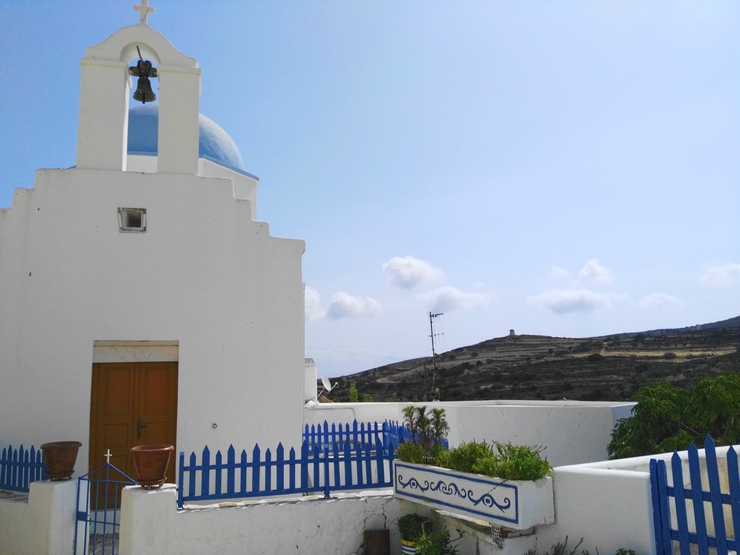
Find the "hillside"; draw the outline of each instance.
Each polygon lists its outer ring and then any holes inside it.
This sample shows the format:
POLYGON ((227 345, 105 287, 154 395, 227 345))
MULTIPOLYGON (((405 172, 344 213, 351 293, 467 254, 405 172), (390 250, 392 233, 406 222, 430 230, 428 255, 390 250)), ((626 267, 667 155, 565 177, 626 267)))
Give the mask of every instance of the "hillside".
POLYGON ((629 400, 642 387, 655 380, 666 380, 679 387, 690 387, 696 383, 700 374, 712 375, 724 371, 740 371, 740 316, 725 321, 678 329, 656 330, 579 339, 526 335, 516 335, 493 339, 436 355, 436 378, 430 357, 408 360, 337 378, 338 384, 327 397, 335 401, 347 401, 351 382, 355 383, 360 395, 369 394, 376 401, 387 401, 394 395, 401 400, 428 400, 433 389, 438 387, 440 400, 506 399, 513 400, 557 400, 561 399, 614 401, 629 400))

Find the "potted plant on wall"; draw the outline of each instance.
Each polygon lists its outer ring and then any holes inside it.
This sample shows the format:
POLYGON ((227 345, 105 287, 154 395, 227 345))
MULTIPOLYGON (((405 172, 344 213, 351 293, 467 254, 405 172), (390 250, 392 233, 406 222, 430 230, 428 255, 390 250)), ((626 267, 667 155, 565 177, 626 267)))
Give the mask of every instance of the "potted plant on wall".
POLYGON ((416 548, 417 540, 422 537, 425 533, 431 531, 432 523, 431 519, 416 513, 410 513, 399 518, 396 523, 401 537, 401 551, 403 555, 413 555, 417 553, 416 548))
POLYGON ((174 446, 170 444, 149 444, 132 447, 131 452, 138 479, 137 483, 145 489, 153 489, 161 487, 164 484, 171 454, 174 450, 174 446))
MULTIPOLYGON (((519 530, 554 522, 554 511, 551 466, 542 456, 540 448, 503 443, 469 442, 448 451, 441 446, 440 435, 434 436, 434 411, 428 416, 425 407, 408 407, 404 410, 405 422, 411 431, 411 440, 399 445, 394 463, 394 494, 398 497, 436 508, 494 522, 507 527, 519 530)), ((441 426, 445 414, 437 415, 438 427, 446 435, 446 422, 441 426)))
POLYGON ((47 443, 40 446, 43 452, 48 478, 52 481, 57 481, 70 480, 73 473, 79 448, 83 443, 76 441, 60 441, 47 443))

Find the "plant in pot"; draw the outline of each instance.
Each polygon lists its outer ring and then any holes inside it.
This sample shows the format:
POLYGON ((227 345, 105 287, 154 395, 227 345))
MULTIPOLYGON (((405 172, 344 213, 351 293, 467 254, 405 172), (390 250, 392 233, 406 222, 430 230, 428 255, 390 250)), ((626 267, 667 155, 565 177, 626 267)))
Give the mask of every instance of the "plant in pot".
POLYGON ((445 532, 425 534, 420 537, 416 544, 416 553, 419 555, 455 555, 458 553, 457 544, 463 536, 463 530, 457 529, 458 536, 453 540, 449 531, 445 530, 445 532))
POLYGON ((400 445, 397 450, 397 458, 394 462, 394 494, 399 497, 429 506, 487 520, 518 530, 554 522, 554 509, 551 474, 552 468, 542 456, 540 448, 503 443, 469 442, 447 451, 443 448, 441 439, 446 433, 447 427, 442 414, 426 413, 425 407, 408 407, 404 410, 405 422, 411 431, 411 440, 400 445))
POLYGON ((43 452, 46 469, 48 478, 52 481, 57 481, 70 480, 73 473, 79 448, 83 443, 76 441, 61 441, 46 443, 40 446, 43 452))
POLYGON ((400 533, 402 550, 402 555, 413 555, 417 552, 415 547, 417 540, 427 532, 431 532, 432 524, 431 519, 416 513, 410 513, 399 518, 396 523, 400 533))
POLYGON ((174 450, 174 446, 170 444, 149 444, 136 446, 130 449, 138 478, 137 483, 145 489, 152 489, 159 488, 165 482, 167 470, 171 454, 174 450))

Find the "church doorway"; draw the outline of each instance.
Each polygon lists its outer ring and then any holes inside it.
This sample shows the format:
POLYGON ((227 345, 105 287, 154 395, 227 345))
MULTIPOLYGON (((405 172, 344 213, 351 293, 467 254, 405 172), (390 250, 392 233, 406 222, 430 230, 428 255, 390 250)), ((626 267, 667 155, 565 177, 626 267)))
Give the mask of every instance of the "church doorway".
MULTIPOLYGON (((93 363, 92 384, 89 467, 91 471, 106 462, 106 454, 111 453, 109 462, 134 479, 136 474, 129 448, 138 445, 156 443, 176 444, 178 361, 133 362, 93 363)), ((175 483, 175 460, 172 456, 167 474, 167 483, 175 483)))

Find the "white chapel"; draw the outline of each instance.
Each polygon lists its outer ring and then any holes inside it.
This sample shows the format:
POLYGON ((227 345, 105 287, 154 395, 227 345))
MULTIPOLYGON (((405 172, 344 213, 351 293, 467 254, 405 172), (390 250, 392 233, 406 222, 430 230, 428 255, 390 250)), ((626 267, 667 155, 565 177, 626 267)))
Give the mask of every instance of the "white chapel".
POLYGON ((86 49, 82 60, 77 158, 73 169, 38 169, 33 189, 16 189, 9 209, 0 209, 0 417, 5 442, 39 445, 47 441, 75 440, 83 442, 77 462, 77 476, 103 463, 109 449, 112 463, 130 474, 129 448, 142 443, 173 443, 178 451, 260 446, 300 444, 304 394, 304 287, 302 280, 303 241, 271 237, 267 223, 256 221, 257 178, 246 171, 239 149, 221 127, 198 112, 202 76, 196 60, 179 52, 166 38, 148 25, 150 8, 143 2, 139 24, 122 28, 101 43, 86 49), (130 97, 146 72, 157 101, 141 104, 130 97))

